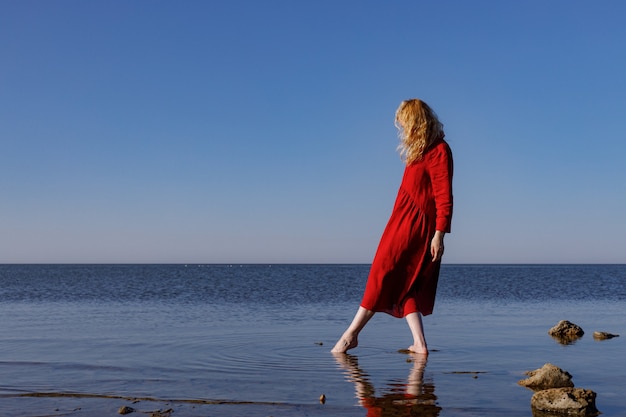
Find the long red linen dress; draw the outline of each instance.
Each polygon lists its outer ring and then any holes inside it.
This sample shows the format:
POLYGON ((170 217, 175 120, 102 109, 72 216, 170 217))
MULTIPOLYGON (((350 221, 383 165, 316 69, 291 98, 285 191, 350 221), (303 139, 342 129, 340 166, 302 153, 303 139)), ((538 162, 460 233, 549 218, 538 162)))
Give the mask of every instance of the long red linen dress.
POLYGON ((433 310, 441 261, 433 262, 430 250, 430 244, 436 230, 450 233, 453 203, 452 188, 453 162, 450 148, 444 140, 440 139, 429 148, 421 160, 412 163, 406 167, 392 213, 382 236, 370 270, 361 306, 374 312, 384 312, 396 317, 403 317, 414 312, 419 312, 423 315, 430 315, 433 310))

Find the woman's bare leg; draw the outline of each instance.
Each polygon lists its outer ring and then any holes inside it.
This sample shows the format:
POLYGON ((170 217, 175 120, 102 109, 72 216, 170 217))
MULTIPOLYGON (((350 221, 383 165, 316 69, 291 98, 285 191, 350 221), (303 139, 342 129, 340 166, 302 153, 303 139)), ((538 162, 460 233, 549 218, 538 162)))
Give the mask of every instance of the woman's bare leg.
POLYGON ((360 306, 352 322, 331 351, 334 353, 344 353, 349 350, 358 346, 358 334, 375 313, 360 306))
POLYGON ((413 363, 413 367, 408 377, 407 385, 406 390, 407 394, 416 397, 423 393, 423 380, 424 370, 426 366, 427 359, 427 355, 411 353, 410 357, 413 363))
POLYGON ((411 313, 406 316, 406 319, 412 333, 414 341, 413 345, 409 346, 408 350, 415 353, 420 354, 428 355, 428 350, 425 338, 424 333, 421 315, 418 311, 414 313, 411 313))

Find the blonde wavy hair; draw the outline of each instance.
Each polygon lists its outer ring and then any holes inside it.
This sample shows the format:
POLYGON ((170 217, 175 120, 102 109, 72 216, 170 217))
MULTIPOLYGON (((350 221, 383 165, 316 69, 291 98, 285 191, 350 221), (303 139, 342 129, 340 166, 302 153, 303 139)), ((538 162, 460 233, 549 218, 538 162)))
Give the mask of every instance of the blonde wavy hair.
POLYGON ((424 155, 427 149, 436 141, 444 137, 443 124, 439 121, 435 112, 423 101, 419 99, 410 99, 402 102, 398 108, 395 115, 395 125, 399 131, 400 142, 398 150, 403 161, 408 165, 421 159, 424 155))

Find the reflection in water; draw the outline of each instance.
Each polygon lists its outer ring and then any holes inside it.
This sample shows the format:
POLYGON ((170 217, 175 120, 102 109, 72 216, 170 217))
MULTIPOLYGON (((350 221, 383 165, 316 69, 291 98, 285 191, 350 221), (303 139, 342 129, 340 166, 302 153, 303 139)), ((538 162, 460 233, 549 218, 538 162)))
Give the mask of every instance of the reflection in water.
POLYGON ((370 381, 369 375, 359 367, 357 357, 350 354, 339 354, 333 354, 338 364, 344 369, 347 379, 355 384, 356 395, 361 405, 366 408, 368 417, 399 417, 403 416, 424 417, 437 417, 442 409, 436 405, 437 398, 434 392, 434 383, 424 383, 423 376, 427 358, 422 355, 411 355, 412 368, 407 379, 406 383, 391 383, 377 396, 373 385, 370 381))

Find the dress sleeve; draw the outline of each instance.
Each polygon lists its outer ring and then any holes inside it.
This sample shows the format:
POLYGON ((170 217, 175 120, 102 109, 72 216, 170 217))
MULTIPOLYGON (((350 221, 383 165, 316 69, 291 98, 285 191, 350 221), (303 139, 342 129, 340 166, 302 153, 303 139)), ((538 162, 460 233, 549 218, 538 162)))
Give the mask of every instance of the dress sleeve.
POLYGON ((453 173, 453 162, 451 150, 446 142, 442 141, 435 148, 430 159, 429 168, 436 210, 436 229, 443 232, 450 233, 451 229, 451 221, 453 209, 452 181, 453 173))

